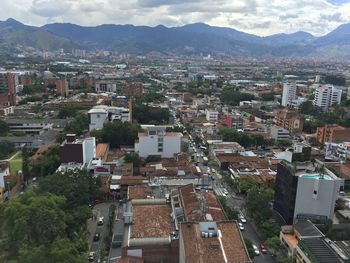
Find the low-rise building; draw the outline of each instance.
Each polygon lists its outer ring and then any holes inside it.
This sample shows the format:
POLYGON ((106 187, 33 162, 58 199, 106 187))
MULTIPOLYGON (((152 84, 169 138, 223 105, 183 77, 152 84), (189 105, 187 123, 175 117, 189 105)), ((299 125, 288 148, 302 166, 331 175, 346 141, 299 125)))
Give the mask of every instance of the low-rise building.
POLYGON ((292 111, 289 109, 282 109, 277 112, 276 117, 276 125, 278 126, 286 129, 292 133, 299 133, 303 131, 304 118, 299 115, 296 111, 292 111))
POLYGON ((346 128, 338 125, 326 125, 323 127, 318 127, 316 132, 317 140, 322 145, 327 142, 345 142, 350 141, 350 128, 346 128))
POLYGON ((309 219, 314 222, 324 222, 329 219, 333 219, 335 204, 340 190, 344 185, 344 180, 339 178, 332 172, 328 169, 322 166, 313 164, 310 160, 310 156, 307 157, 301 149, 296 149, 293 155, 298 156, 299 161, 292 157, 292 162, 283 161, 278 164, 277 169, 275 188, 274 209, 283 217, 287 224, 291 224, 298 219, 309 219))
POLYGON ((89 130, 91 131, 95 129, 102 129, 105 123, 109 122, 110 121, 119 120, 123 122, 127 122, 131 120, 131 113, 129 109, 128 108, 118 107, 114 107, 103 105, 99 105, 94 107, 88 112, 89 120, 89 130))
POLYGON ((64 119, 4 119, 7 124, 10 132, 17 132, 29 134, 41 134, 48 130, 50 130, 54 128, 64 128, 69 121, 70 120, 64 119))
POLYGON ((277 126, 273 125, 275 126, 271 126, 271 132, 270 130, 271 138, 272 138, 276 140, 288 140, 290 137, 290 133, 287 129, 277 126))
POLYGON ((146 125, 142 125, 143 132, 138 132, 138 141, 135 142, 135 150, 141 157, 145 158, 151 155, 160 156, 163 158, 170 158, 177 154, 181 152, 181 145, 182 133, 174 132, 166 132, 166 126, 146 125))
POLYGON ((231 221, 223 221, 219 222, 191 222, 181 223, 179 234, 179 263, 193 263, 202 262, 211 263, 222 262, 243 263, 247 263, 251 262, 240 231, 236 223, 231 221))
POLYGON ((206 111, 205 109, 206 120, 210 122, 214 122, 218 120, 219 116, 219 112, 215 110, 206 109, 206 111))
POLYGON ((117 90, 116 81, 112 80, 108 80, 103 79, 99 80, 96 80, 95 85, 95 89, 96 93, 100 93, 111 92, 115 93, 117 90))
POLYGON ((75 134, 67 134, 66 139, 61 145, 59 150, 60 164, 80 164, 84 167, 88 165, 96 156, 96 142, 95 137, 91 137, 82 139, 77 139, 75 134))

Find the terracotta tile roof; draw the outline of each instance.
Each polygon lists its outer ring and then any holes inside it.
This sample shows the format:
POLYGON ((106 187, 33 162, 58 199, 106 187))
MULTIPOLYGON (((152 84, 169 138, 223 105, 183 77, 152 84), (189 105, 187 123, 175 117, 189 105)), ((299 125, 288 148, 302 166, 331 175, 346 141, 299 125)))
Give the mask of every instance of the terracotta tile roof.
POLYGON ((127 256, 128 257, 124 257, 115 262, 116 263, 144 263, 144 260, 140 258, 127 256))
POLYGON ((122 176, 121 181, 121 185, 126 185, 130 186, 135 185, 141 185, 146 183, 147 182, 144 182, 148 180, 141 176, 122 176))
POLYGON ((163 237, 168 237, 174 229, 173 222, 171 216, 172 210, 169 205, 137 205, 133 207, 133 221, 131 233, 131 238, 140 238, 163 237))
POLYGON ((96 150, 96 157, 99 158, 104 158, 102 157, 106 156, 109 146, 109 144, 103 143, 99 143, 98 145, 97 143, 96 150))
POLYGON ((268 160, 267 158, 263 158, 256 156, 243 156, 239 154, 218 153, 220 154, 217 154, 217 158, 220 162, 221 163, 229 163, 232 168, 234 169, 238 169, 242 167, 246 168, 264 169, 268 169, 270 165, 268 160))
POLYGON ((216 198, 215 194, 211 192, 205 192, 204 194, 206 201, 206 212, 212 215, 213 221, 222 221, 226 220, 225 216, 217 199, 216 198))
POLYGON ((128 191, 128 199, 132 200, 133 199, 145 199, 150 196, 152 196, 152 191, 151 187, 147 186, 129 186, 128 191))
POLYGON ((185 221, 190 221, 199 222, 203 218, 201 214, 200 205, 194 188, 193 184, 189 184, 178 188, 179 190, 180 198, 184 212, 185 221))
POLYGON ((210 263, 225 262, 224 254, 226 256, 227 262, 234 263, 240 263, 251 262, 247 253, 237 225, 231 221, 227 221, 223 222, 217 222, 218 229, 221 233, 221 238, 222 248, 218 237, 202 238, 198 223, 189 222, 181 224, 181 236, 183 239, 185 259, 187 263, 210 263))

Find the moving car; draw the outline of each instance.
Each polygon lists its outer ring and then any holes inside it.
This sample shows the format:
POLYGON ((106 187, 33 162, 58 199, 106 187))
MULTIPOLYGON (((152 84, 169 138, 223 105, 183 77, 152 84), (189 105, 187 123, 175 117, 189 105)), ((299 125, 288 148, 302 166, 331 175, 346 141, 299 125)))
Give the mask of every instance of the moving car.
POLYGON ((100 233, 95 233, 93 240, 95 241, 99 241, 100 237, 100 233))
POLYGON ((104 224, 104 217, 101 217, 98 219, 98 223, 96 223, 100 226, 104 224))
POLYGON ((260 245, 260 249, 262 253, 266 254, 267 252, 267 250, 265 246, 263 246, 265 245, 261 243, 260 245))
POLYGON ((223 191, 224 194, 228 195, 229 193, 225 188, 223 191))
POLYGON ((260 255, 260 252, 258 248, 254 243, 252 246, 254 250, 254 252, 256 255, 260 255))

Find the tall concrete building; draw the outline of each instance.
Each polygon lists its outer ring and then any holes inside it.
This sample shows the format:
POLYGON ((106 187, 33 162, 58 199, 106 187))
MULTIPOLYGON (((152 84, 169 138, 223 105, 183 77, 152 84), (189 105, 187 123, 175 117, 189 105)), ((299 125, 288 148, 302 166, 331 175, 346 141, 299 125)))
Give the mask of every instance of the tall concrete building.
POLYGON ((66 97, 67 96, 69 92, 69 88, 68 83, 66 79, 57 79, 56 81, 55 79, 56 90, 56 94, 58 94, 58 95, 66 97))
POLYGON ((340 90, 331 85, 322 85, 315 89, 315 95, 313 103, 314 105, 319 107, 324 111, 328 111, 329 108, 334 105, 340 103, 341 99, 342 90, 340 90))
POLYGON ((296 89, 297 91, 296 83, 294 82, 286 82, 282 84, 284 85, 283 86, 282 101, 281 105, 287 107, 287 106, 291 106, 292 102, 296 97, 296 89))
POLYGON ((11 106, 15 106, 16 104, 16 83, 15 74, 9 73, 3 73, 5 74, 0 74, 0 104, 6 104, 11 106))
POLYGON ((329 170, 323 167, 317 167, 310 161, 311 151, 311 147, 304 147, 298 146, 293 149, 292 157, 290 161, 285 160, 278 164, 275 188, 274 209, 283 217, 287 224, 291 224, 298 219, 308 219, 314 222, 324 222, 329 219, 333 219, 335 205, 339 192, 344 185, 344 180, 339 178, 329 170))

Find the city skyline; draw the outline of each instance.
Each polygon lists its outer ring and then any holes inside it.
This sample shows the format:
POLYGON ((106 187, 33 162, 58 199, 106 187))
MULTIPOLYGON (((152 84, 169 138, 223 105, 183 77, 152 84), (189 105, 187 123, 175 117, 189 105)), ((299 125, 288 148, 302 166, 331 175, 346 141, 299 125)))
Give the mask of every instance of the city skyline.
POLYGON ((10 16, 26 24, 40 26, 48 23, 65 22, 88 26, 93 26, 101 24, 128 24, 154 26, 161 24, 170 27, 193 23, 202 22, 214 26, 230 27, 242 31, 262 36, 280 33, 292 33, 298 31, 305 31, 317 36, 324 35, 340 25, 350 21, 350 2, 342 0, 318 0, 276 1, 258 0, 240 1, 216 0, 212 1, 204 0, 192 0, 188 1, 178 0, 163 1, 157 0, 134 0, 125 2, 108 0, 75 1, 69 0, 56 1, 50 0, 18 0, 14 1, 4 0, 0 12, 0 20, 6 20, 10 16))

